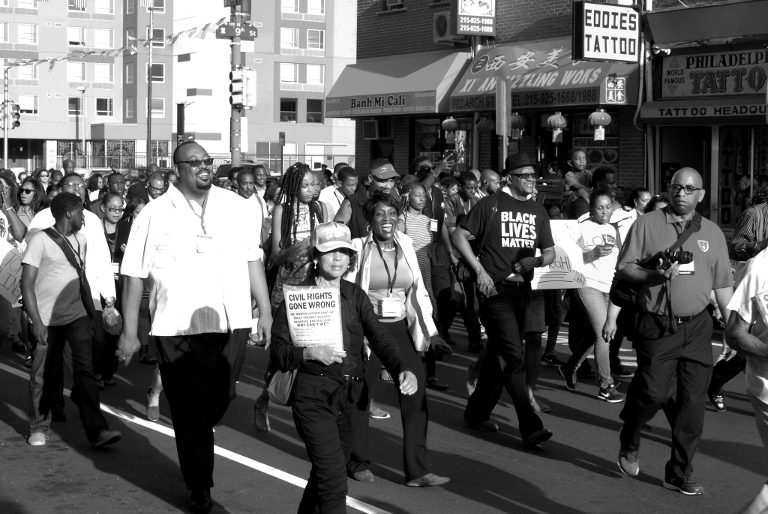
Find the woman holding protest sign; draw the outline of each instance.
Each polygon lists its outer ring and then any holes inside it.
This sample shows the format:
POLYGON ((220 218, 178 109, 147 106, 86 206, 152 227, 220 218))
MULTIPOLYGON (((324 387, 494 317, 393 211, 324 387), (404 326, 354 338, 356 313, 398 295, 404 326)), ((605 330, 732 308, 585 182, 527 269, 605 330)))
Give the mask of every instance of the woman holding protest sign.
MULTIPOLYGON (((346 467, 359 424, 367 420, 368 389, 364 371, 364 337, 392 375, 398 377, 398 388, 401 395, 410 396, 417 392, 417 380, 400 352, 397 342, 379 321, 367 296, 358 286, 341 278, 348 270, 356 255, 349 229, 344 225, 332 222, 318 225, 313 236, 311 250, 316 273, 295 290, 303 290, 304 286, 315 295, 324 291, 323 298, 340 298, 341 340, 334 346, 302 346, 306 341, 295 340, 296 327, 291 327, 288 311, 294 309, 281 302, 274 319, 270 357, 274 366, 283 371, 298 369, 292 391, 293 418, 300 436, 305 443, 312 467, 298 512, 345 513, 347 488, 346 467)), ((319 333, 324 327, 316 327, 319 333)))
MULTIPOLYGON (((428 417, 425 387, 426 377, 424 354, 430 346, 448 354, 453 353, 449 345, 439 336, 432 318, 432 308, 410 237, 398 231, 397 226, 400 204, 388 194, 377 191, 371 195, 365 207, 365 216, 371 230, 367 236, 353 241, 358 253, 358 265, 346 278, 360 286, 368 295, 378 318, 397 342, 409 368, 415 372, 419 384, 418 392, 411 396, 399 395, 404 437, 403 456, 407 486, 416 487, 444 485, 450 479, 428 472, 426 441, 428 417)), ((364 436, 356 445, 355 453, 358 459, 367 453, 366 441, 364 436)))

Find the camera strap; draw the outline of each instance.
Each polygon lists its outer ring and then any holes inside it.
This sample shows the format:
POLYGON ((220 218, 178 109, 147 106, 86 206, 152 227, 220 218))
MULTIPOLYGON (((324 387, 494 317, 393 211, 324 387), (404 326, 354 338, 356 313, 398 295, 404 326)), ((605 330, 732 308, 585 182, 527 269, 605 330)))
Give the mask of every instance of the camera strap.
MULTIPOLYGON (((679 234, 678 238, 669 249, 671 250, 682 249, 683 245, 694 232, 698 232, 700 230, 702 217, 699 212, 695 212, 688 226, 679 234)), ((671 284, 671 278, 665 285, 667 300, 667 312, 669 321, 668 325, 673 334, 676 332, 677 328, 676 322, 673 313, 671 294, 669 287, 671 284)))

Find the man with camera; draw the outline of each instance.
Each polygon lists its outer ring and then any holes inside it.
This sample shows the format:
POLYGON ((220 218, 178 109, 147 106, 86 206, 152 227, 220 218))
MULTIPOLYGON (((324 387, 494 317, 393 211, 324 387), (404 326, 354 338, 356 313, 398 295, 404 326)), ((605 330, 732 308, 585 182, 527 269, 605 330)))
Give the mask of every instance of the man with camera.
POLYGON ((712 361, 712 321, 706 309, 712 289, 724 319, 728 319, 728 303, 733 293, 733 282, 724 234, 716 224, 700 216, 694 209, 705 197, 701 175, 693 168, 682 168, 673 175, 669 189, 671 202, 666 209, 645 214, 633 224, 618 259, 616 278, 641 285, 637 297, 634 344, 637 354, 638 368, 630 385, 625 405, 620 417, 625 421, 620 434, 621 447, 618 462, 621 471, 631 477, 639 474, 639 450, 641 429, 669 399, 671 408, 672 452, 665 468, 664 486, 688 495, 701 495, 704 488, 692 479, 692 461, 703 432, 704 408, 712 361))

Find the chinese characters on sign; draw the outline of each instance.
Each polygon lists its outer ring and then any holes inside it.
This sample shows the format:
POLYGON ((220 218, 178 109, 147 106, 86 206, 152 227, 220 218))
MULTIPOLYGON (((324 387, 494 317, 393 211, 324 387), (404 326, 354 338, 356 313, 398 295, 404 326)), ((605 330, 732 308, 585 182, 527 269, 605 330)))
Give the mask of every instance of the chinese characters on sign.
POLYGON ((640 40, 640 23, 639 14, 633 8, 606 4, 598 4, 580 1, 574 3, 573 41, 574 59, 579 60, 592 60, 630 62, 635 63, 639 62, 640 40))
POLYGON ((724 95, 752 95, 765 93, 766 71, 768 64, 768 49, 754 49, 728 52, 717 52, 687 55, 676 55, 665 57, 662 63, 662 97, 688 97, 724 95))
POLYGON ((457 35, 495 36, 495 4, 496 0, 454 0, 452 6, 453 18, 456 24, 455 31, 457 35))
POLYGON ((605 81, 606 103, 617 104, 622 104, 626 103, 626 77, 608 76, 605 81))

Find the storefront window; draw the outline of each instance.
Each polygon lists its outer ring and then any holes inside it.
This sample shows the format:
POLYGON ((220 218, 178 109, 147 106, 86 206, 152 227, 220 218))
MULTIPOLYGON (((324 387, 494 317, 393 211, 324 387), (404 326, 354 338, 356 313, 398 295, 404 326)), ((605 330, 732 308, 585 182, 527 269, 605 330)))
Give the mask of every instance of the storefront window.
POLYGON ((426 156, 433 162, 439 161, 442 157, 441 153, 440 126, 441 120, 437 118, 429 119, 416 119, 414 123, 414 149, 415 157, 422 156, 426 156))
POLYGON ((720 128, 720 141, 719 162, 721 187, 719 193, 720 225, 725 228, 734 228, 739 215, 751 205, 764 202, 768 196, 768 130, 765 126, 747 127, 736 127, 729 126, 720 128))

